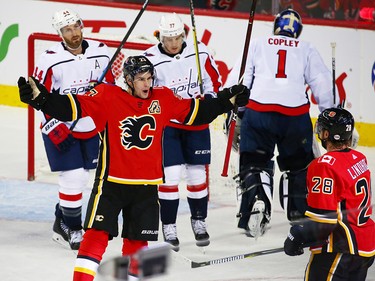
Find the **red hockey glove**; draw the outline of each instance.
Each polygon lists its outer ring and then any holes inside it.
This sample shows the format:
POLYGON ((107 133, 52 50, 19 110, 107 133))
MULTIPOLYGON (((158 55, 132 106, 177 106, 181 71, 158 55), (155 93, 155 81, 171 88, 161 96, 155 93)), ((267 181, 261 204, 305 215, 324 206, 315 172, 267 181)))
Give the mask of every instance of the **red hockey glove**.
POLYGON ((57 120, 57 119, 52 118, 46 122, 42 128, 42 132, 48 136, 49 138, 59 151, 64 152, 68 151, 73 144, 75 143, 75 139, 73 137, 71 132, 67 126, 63 123, 62 122, 57 120))

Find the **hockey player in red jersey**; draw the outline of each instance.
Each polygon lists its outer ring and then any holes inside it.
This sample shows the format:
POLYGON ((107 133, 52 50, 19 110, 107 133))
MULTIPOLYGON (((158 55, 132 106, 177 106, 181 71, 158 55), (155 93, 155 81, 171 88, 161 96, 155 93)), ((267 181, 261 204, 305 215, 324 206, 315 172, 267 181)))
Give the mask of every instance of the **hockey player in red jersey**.
MULTIPOLYGON (((191 99, 182 99, 165 87, 152 87, 155 73, 152 63, 144 56, 134 56, 127 59, 124 64, 124 78, 128 87, 126 91, 116 85, 102 84, 98 85, 84 95, 80 96, 69 94, 63 96, 50 93, 36 80, 30 77, 28 82, 21 76, 18 82, 21 100, 39 110, 61 120, 73 120, 85 116, 91 116, 102 139, 96 178, 90 199, 84 226, 85 232, 78 254, 74 274, 74 281, 89 281, 93 280, 109 240, 118 235, 118 216, 122 210, 123 228, 121 235, 123 239, 122 255, 131 256, 144 247, 148 245, 148 241, 156 241, 158 237, 159 221, 159 211, 157 185, 163 183, 162 154, 162 137, 164 129, 171 119, 175 119, 184 124, 193 125, 209 123, 219 115, 232 109, 234 103, 244 106, 248 101, 249 91, 245 86, 238 85, 225 89, 215 98, 207 100, 191 99)), ((137 274, 136 259, 131 259, 129 270, 133 275, 137 274)))
POLYGON ((305 272, 305 280, 313 281, 330 280, 362 281, 366 280, 367 271, 374 261, 375 251, 375 225, 372 219, 371 184, 370 172, 366 158, 362 153, 350 148, 352 133, 354 129, 354 120, 350 112, 341 108, 330 108, 323 111, 319 116, 315 127, 315 131, 327 153, 313 160, 308 168, 307 177, 308 195, 307 200, 308 206, 305 214, 307 218, 298 224, 292 226, 284 244, 284 250, 287 255, 299 255, 303 253, 303 247, 310 245, 311 256, 305 272))
MULTIPOLYGON (((82 239, 82 203, 83 191, 87 186, 89 179, 89 171, 96 168, 98 158, 99 140, 94 123, 90 117, 81 118, 73 122, 64 122, 38 111, 41 121, 41 131, 45 149, 51 171, 59 173, 58 181, 59 185, 58 195, 59 199, 55 212, 55 221, 53 227, 53 239, 58 242, 69 243, 72 249, 77 250, 82 239)), ((68 92, 78 95, 84 94, 92 82, 99 78, 110 61, 109 51, 106 45, 98 41, 83 39, 83 21, 77 13, 68 9, 64 9, 55 13, 52 19, 52 25, 62 40, 43 52, 36 63, 33 74, 48 90, 64 95, 68 92)), ((114 83, 112 72, 108 71, 104 81, 114 83)))

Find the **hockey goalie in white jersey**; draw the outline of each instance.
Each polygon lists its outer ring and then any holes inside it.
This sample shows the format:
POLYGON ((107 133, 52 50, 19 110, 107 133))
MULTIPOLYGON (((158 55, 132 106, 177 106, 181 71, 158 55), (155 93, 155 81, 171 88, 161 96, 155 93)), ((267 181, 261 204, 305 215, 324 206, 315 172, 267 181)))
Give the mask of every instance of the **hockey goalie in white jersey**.
MULTIPOLYGON (((295 221, 303 217, 306 206, 306 170, 308 165, 314 158, 312 149, 313 137, 313 128, 309 112, 310 102, 306 90, 307 84, 311 89, 314 97, 317 102, 320 111, 333 106, 333 100, 331 74, 315 47, 310 43, 299 39, 302 29, 302 19, 296 11, 289 9, 279 13, 276 17, 274 23, 273 35, 252 39, 250 45, 245 68, 243 84, 251 89, 249 102, 245 108, 240 109, 237 123, 241 123, 240 130, 239 150, 240 154, 240 190, 242 194, 238 227, 245 229, 248 236, 255 237, 263 235, 271 219, 273 195, 274 151, 277 145, 278 154, 276 158, 282 177, 280 181, 280 201, 290 221, 295 221)), ((237 84, 239 80, 240 58, 229 75, 226 86, 237 84)))
MULTIPOLYGON (((72 249, 77 250, 82 239, 82 191, 87 186, 89 178, 89 169, 96 169, 99 146, 99 138, 94 123, 90 117, 84 117, 75 122, 62 122, 38 111, 41 118, 41 130, 48 161, 52 172, 59 172, 59 202, 56 206, 55 214, 56 218, 53 227, 53 238, 58 242, 68 243, 72 249)), ((109 51, 106 45, 97 41, 83 39, 83 21, 77 13, 68 9, 64 9, 55 13, 52 19, 52 25, 63 41, 50 47, 41 54, 34 69, 33 75, 51 92, 56 92, 62 95, 73 94, 82 95, 87 91, 91 83, 95 83, 103 73, 110 60, 109 51)), ((115 83, 112 73, 108 71, 104 81, 115 83)))
MULTIPOLYGON (((176 220, 179 203, 179 186, 182 169, 185 168, 185 178, 188 192, 187 197, 191 213, 191 223, 197 246, 205 246, 209 244, 209 237, 206 227, 206 222, 208 202, 207 173, 206 168, 210 161, 211 146, 210 141, 210 134, 208 125, 198 126, 185 126, 171 121, 164 133, 163 147, 164 155, 164 163, 165 183, 159 186, 160 207, 163 235, 166 242, 170 243, 175 251, 179 251, 179 241, 177 235, 176 220)), ((197 42, 201 67, 203 93, 201 93, 198 76, 198 70, 194 42, 187 40, 183 22, 177 14, 173 13, 161 17, 158 33, 160 43, 146 50, 144 54, 155 66, 157 76, 154 82, 156 86, 167 86, 183 99, 189 99, 198 97, 209 98, 221 89, 222 85, 217 66, 207 47, 202 42, 197 42)))

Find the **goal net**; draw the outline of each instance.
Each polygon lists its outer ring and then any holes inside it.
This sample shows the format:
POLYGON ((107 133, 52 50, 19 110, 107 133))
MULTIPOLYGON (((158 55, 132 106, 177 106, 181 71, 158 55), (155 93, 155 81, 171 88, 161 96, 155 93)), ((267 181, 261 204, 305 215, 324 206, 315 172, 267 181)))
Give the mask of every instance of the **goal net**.
MULTIPOLYGON (((226 193, 235 194, 235 184, 233 180, 233 176, 238 173, 238 154, 232 151, 231 156, 228 173, 228 177, 221 177, 221 175, 227 143, 227 139, 223 132, 223 124, 225 117, 223 114, 210 124, 212 149, 211 150, 211 164, 209 167, 209 176, 210 196, 220 195, 226 193)), ((34 110, 29 106, 28 111, 28 167, 27 176, 30 181, 36 179, 47 182, 56 180, 56 175, 50 171, 39 127, 40 121, 38 117, 35 117, 34 110)), ((139 38, 132 38, 130 42, 125 43, 111 68, 116 78, 116 82, 120 87, 123 82, 122 75, 122 67, 124 59, 129 56, 139 54, 156 43, 156 38, 139 38)), ((41 54, 49 47, 61 41, 59 35, 42 33, 32 33, 28 39, 28 74, 32 75, 36 61, 41 54)), ((108 46, 112 56, 121 43, 122 38, 106 37, 98 37, 98 34, 85 35, 85 38, 99 40, 108 46)))

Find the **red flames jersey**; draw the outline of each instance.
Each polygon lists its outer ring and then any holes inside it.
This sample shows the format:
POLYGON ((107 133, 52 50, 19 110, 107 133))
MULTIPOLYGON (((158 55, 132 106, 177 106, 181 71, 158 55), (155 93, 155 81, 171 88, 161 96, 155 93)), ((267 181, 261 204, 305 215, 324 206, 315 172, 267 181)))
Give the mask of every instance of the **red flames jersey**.
POLYGON ((102 140, 97 171, 97 176, 108 181, 124 184, 159 184, 163 182, 162 161, 162 136, 164 127, 169 123, 170 119, 175 119, 182 123, 191 124, 194 120, 200 103, 193 99, 178 99, 170 89, 163 87, 154 87, 149 99, 139 99, 129 94, 118 86, 101 84, 84 95, 77 97, 78 103, 74 99, 70 99, 74 115, 81 111, 82 117, 89 116, 94 120, 97 129, 101 132, 102 140))
POLYGON ((317 222, 322 223, 335 224, 336 226, 333 232, 328 236, 328 244, 320 248, 312 249, 312 251, 320 251, 346 253, 368 257, 375 255, 375 226, 374 222, 370 217, 372 213, 370 172, 366 157, 361 153, 355 150, 347 149, 346 150, 329 152, 320 157, 313 160, 308 169, 307 177, 308 193, 308 209, 305 214, 311 219, 317 222))

